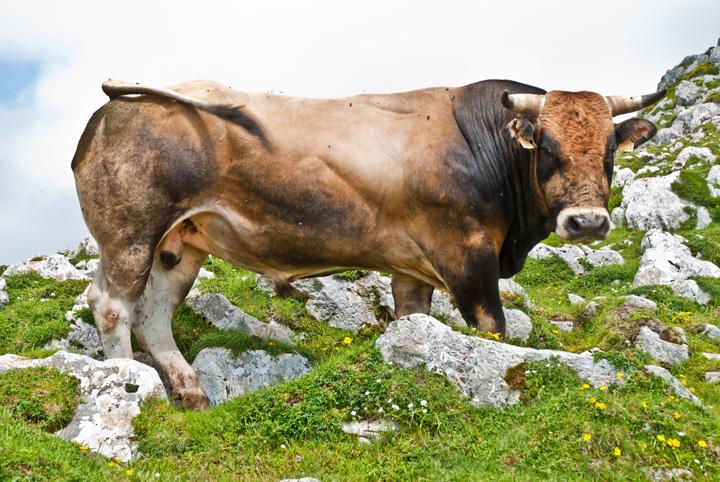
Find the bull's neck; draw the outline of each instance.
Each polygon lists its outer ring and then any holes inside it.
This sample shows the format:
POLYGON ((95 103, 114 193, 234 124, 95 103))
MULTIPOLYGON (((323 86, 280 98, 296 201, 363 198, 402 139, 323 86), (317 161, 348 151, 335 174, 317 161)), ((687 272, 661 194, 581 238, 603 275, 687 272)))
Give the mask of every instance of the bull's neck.
POLYGON ((499 220, 506 226, 506 235, 500 256, 501 276, 510 277, 521 269, 531 248, 550 233, 547 220, 542 216, 539 203, 535 196, 532 181, 530 151, 515 146, 505 128, 513 115, 501 106, 499 100, 503 90, 543 93, 539 89, 507 81, 485 81, 465 87, 455 101, 454 112, 459 127, 472 154, 466 159, 478 182, 473 183, 476 190, 475 196, 484 202, 491 214, 499 216, 499 220))

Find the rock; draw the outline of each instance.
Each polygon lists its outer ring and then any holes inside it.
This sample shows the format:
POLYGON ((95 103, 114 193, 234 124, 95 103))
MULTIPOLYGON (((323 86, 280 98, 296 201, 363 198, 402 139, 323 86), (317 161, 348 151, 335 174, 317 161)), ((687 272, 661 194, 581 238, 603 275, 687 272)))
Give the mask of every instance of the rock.
POLYGON ((629 295, 624 298, 621 308, 631 308, 637 310, 641 309, 646 310, 657 311, 657 304, 653 301, 643 297, 635 295, 629 295))
POLYGON ((343 432, 368 439, 376 439, 385 433, 398 431, 399 427, 394 421, 381 420, 374 421, 361 421, 343 422, 342 427, 343 432))
POLYGON ((528 256, 537 259, 544 259, 557 255, 567 263, 575 273, 581 275, 586 273, 587 269, 583 263, 587 263, 594 267, 601 267, 619 264, 624 264, 624 260, 620 254, 606 246, 597 250, 594 250, 584 245, 579 245, 567 244, 556 248, 540 243, 529 252, 528 256))
POLYGON ((645 365, 644 368, 645 371, 664 380, 672 392, 679 397, 689 400, 700 407, 704 404, 686 387, 677 379, 671 375, 669 371, 659 366, 653 365, 645 365))
POLYGON ((453 304, 451 296, 446 292, 437 288, 433 293, 431 304, 431 316, 445 320, 446 320, 451 324, 457 326, 467 326, 467 324, 460 312, 453 304))
POLYGON ((706 323, 702 325, 702 330, 700 334, 714 341, 720 342, 720 328, 714 325, 706 323))
POLYGON ((256 288, 267 295, 273 297, 276 295, 273 284, 271 279, 265 276, 259 274, 255 274, 256 288))
POLYGON ((684 135, 672 126, 669 127, 658 129, 656 136, 651 140, 652 143, 660 145, 667 144, 671 143, 684 135))
POLYGON ((91 236, 87 236, 81 240, 78 246, 73 250, 69 253, 69 257, 75 257, 81 254, 84 254, 88 256, 100 256, 100 250, 98 245, 95 239, 91 236))
POLYGON ((367 303, 370 303, 371 307, 376 307, 388 314, 391 318, 395 318, 395 307, 391 284, 391 278, 387 276, 383 276, 376 272, 370 272, 365 276, 354 282, 354 286, 352 289, 363 297, 367 303))
POLYGON ((114 359, 103 361, 98 361, 86 356, 61 351, 45 359, 29 359, 10 354, 0 356, 0 372, 12 369, 20 369, 32 367, 53 367, 80 379, 81 401, 72 420, 68 426, 56 433, 60 438, 85 445, 91 450, 112 458, 116 457, 123 461, 128 461, 138 455, 137 445, 132 440, 134 433, 131 421, 140 413, 140 403, 150 398, 166 399, 166 394, 160 378, 154 369, 136 361, 127 359, 114 359))
POLYGON ((680 172, 674 172, 666 176, 637 179, 626 184, 622 193, 622 200, 617 213, 613 210, 613 221, 621 222, 630 227, 642 230, 648 230, 653 228, 668 229, 676 229, 691 217, 685 210, 689 207, 698 213, 697 228, 707 227, 709 215, 704 207, 697 207, 692 203, 682 199, 672 191, 671 185, 678 180, 680 172))
POLYGON ((676 87, 676 96, 678 105, 686 106, 694 103, 700 96, 702 92, 700 88, 693 83, 686 80, 682 80, 676 87))
POLYGON ((614 174, 612 181, 612 187, 621 187, 625 186, 628 182, 632 181, 636 176, 636 175, 631 169, 627 168, 622 168, 617 170, 614 174))
POLYGON ((502 308, 506 319, 506 337, 509 339, 518 339, 524 342, 528 340, 530 333, 532 332, 533 326, 532 322, 528 315, 517 309, 510 309, 502 308))
POLYGON ((88 279, 93 279, 97 271, 99 264, 99 259, 91 259, 89 260, 83 260, 79 262, 74 267, 79 271, 88 279))
POLYGON ((658 468, 646 468, 642 470, 651 482, 674 482, 686 480, 690 482, 693 478, 692 473, 690 470, 682 468, 671 468, 662 467, 658 468))
POLYGON ((569 332, 573 330, 574 329, 574 325, 572 321, 571 321, 550 320, 550 323, 554 325, 559 331, 565 332, 569 332))
POLYGON ((376 318, 372 304, 362 297, 352 282, 337 279, 331 276, 308 278, 296 281, 293 285, 309 297, 306 306, 308 314, 318 320, 326 321, 331 327, 346 329, 356 332, 364 325, 376 325, 380 321, 376 318))
POLYGON ((707 359, 714 360, 720 360, 720 353, 709 353, 705 352, 701 354, 707 359))
POLYGON ((525 304, 528 308, 532 308, 532 303, 530 298, 526 290, 519 284, 512 279, 504 279, 500 278, 498 282, 498 289, 501 293, 503 292, 508 294, 522 297, 525 302, 525 304))
POLYGON ((586 304, 584 311, 584 315, 587 317, 593 317, 597 313, 600 308, 600 304, 594 301, 592 301, 586 304))
POLYGON ((5 279, 1 277, 0 278, 0 308, 1 308, 5 306, 9 303, 9 296, 7 292, 6 293, 7 284, 5 279))
POLYGON ((201 267, 196 278, 197 280, 206 279, 214 279, 216 274, 208 270, 203 267, 201 267))
POLYGON ((567 298, 571 305, 577 305, 586 303, 586 299, 582 297, 573 293, 568 293, 567 298))
POLYGON ((43 349, 54 349, 78 351, 82 354, 97 359, 102 358, 102 347, 98 332, 95 326, 89 324, 78 318, 73 318, 70 320, 70 330, 68 334, 65 338, 54 340, 46 344, 43 349))
POLYGON ((715 157, 708 147, 701 147, 689 146, 682 149, 673 163, 673 168, 683 168, 690 159, 694 158, 711 163, 715 162, 715 157))
POLYGON ((217 293, 206 294, 187 300, 187 304, 197 313, 205 318, 211 325, 224 330, 231 330, 249 334, 265 340, 272 339, 290 345, 295 345, 291 338, 295 334, 291 329, 274 321, 262 322, 244 312, 232 304, 224 295, 217 293))
POLYGON ((706 178, 706 181, 710 184, 716 185, 720 185, 720 165, 716 165, 712 166, 706 178))
POLYGON ((672 126, 675 130, 683 134, 687 134, 690 133, 696 129, 702 124, 720 114, 720 106, 714 103, 704 103, 691 106, 679 113, 672 126))
POLYGON ((665 363, 676 365, 688 360, 688 346, 685 344, 676 344, 663 340, 660 335, 646 326, 642 326, 636 338, 635 342, 638 349, 647 353, 656 359, 665 363))
POLYGON ((273 356, 262 350, 248 350, 237 357, 227 348, 205 348, 199 352, 192 365, 198 375, 199 383, 212 405, 217 405, 226 401, 245 394, 283 381, 295 379, 308 373, 311 368, 307 359, 299 354, 282 354, 273 356))
POLYGON ((31 258, 25 262, 9 266, 4 273, 4 276, 9 276, 27 273, 28 272, 35 272, 45 278, 51 278, 58 281, 73 280, 89 280, 90 278, 75 268, 64 255, 57 254, 52 256, 31 258))
POLYGON ((485 405, 502 406, 513 404, 519 400, 520 393, 508 385, 504 378, 508 369, 515 367, 523 362, 538 361, 554 358, 576 370, 580 376, 596 387, 618 382, 615 368, 606 360, 595 360, 590 352, 576 354, 553 350, 540 350, 516 346, 461 334, 431 317, 420 314, 412 314, 391 323, 384 334, 377 339, 376 344, 386 362, 405 368, 424 368, 432 372, 442 374, 477 406, 485 405))
POLYGON ((720 277, 720 268, 708 261, 698 259, 692 256, 690 249, 685 244, 685 239, 678 235, 661 231, 655 228, 647 232, 641 243, 641 251, 642 255, 639 268, 633 282, 633 286, 660 285, 670 286, 674 293, 696 301, 701 304, 705 304, 710 300, 710 296, 702 291, 694 280, 687 278, 698 276, 720 277))
POLYGON ((709 383, 713 383, 720 382, 720 371, 716 371, 712 372, 706 372, 705 377, 705 381, 709 383))

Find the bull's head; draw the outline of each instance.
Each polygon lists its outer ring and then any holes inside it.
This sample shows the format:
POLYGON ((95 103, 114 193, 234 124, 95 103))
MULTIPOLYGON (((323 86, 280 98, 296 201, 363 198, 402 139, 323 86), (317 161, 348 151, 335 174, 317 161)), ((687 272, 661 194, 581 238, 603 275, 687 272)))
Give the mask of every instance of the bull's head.
POLYGON ((531 180, 535 197, 545 215, 556 220, 556 234, 567 240, 588 239, 605 239, 610 229, 610 221, 607 209, 615 152, 633 149, 653 137, 658 129, 650 122, 636 117, 615 125, 611 119, 615 116, 636 111, 654 103, 664 96, 665 90, 639 97, 603 96, 590 92, 573 92, 551 91, 544 95, 530 94, 509 94, 506 90, 502 96, 502 103, 506 108, 523 115, 512 120, 508 125, 512 137, 524 148, 532 150, 531 180))

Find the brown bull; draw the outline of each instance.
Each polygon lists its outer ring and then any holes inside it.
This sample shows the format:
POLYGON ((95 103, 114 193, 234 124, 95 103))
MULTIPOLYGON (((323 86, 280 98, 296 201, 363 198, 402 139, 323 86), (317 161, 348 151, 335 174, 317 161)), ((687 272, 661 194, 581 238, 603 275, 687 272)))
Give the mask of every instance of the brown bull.
POLYGON ((171 315, 185 297, 208 253, 271 278, 280 294, 294 294, 291 280, 354 268, 391 272, 397 316, 428 311, 434 287, 450 289, 465 320, 472 326, 504 334, 505 323, 498 291, 498 277, 510 277, 521 269, 529 249, 554 230, 565 239, 605 238, 610 226, 606 209, 616 147, 636 146, 655 135, 653 124, 636 118, 614 126, 612 116, 637 110, 658 100, 663 92, 637 98, 606 97, 590 92, 548 92, 512 81, 486 81, 458 88, 436 88, 390 95, 367 95, 335 100, 316 100, 237 92, 212 82, 190 82, 165 90, 109 81, 102 86, 112 100, 93 114, 80 140, 72 165, 84 219, 101 248, 101 263, 88 295, 107 357, 131 357, 131 328, 185 405, 199 408, 208 404, 194 372, 178 351, 171 332, 171 315))

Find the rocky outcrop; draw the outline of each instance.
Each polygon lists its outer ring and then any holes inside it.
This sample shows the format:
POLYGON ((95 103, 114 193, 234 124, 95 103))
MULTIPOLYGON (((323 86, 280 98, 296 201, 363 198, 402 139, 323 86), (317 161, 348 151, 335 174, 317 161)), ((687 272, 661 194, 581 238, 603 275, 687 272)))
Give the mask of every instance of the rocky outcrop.
POLYGON ((673 192, 671 186, 679 177, 679 172, 674 172, 665 176, 636 179, 626 184, 622 192, 622 200, 620 206, 614 209, 611 215, 613 222, 637 229, 646 230, 655 228, 662 229, 677 229, 692 216, 687 211, 695 211, 697 219, 696 224, 698 228, 709 226, 711 221, 708 211, 703 207, 697 207, 692 203, 681 198, 673 192))
POLYGON ((45 278, 50 278, 58 281, 73 280, 88 280, 92 278, 80 271, 69 262, 68 258, 60 254, 36 257, 30 259, 25 262, 12 265, 7 268, 3 275, 4 277, 22 274, 30 272, 34 272, 45 278))
POLYGON ((694 300, 701 304, 705 304, 710 300, 710 296, 701 290, 696 281, 688 278, 696 276, 720 277, 720 268, 708 261, 697 259, 685 244, 685 239, 681 236, 654 229, 647 232, 641 243, 641 256, 640 265, 633 282, 634 286, 659 285, 669 286, 675 294, 694 300))
POLYGON ((642 326, 636 338, 636 345, 638 349, 650 355, 659 361, 673 365, 677 365, 687 360, 689 356, 687 344, 678 344, 663 340, 659 334, 646 326, 642 326))
POLYGON ((11 354, 0 356, 0 372, 12 369, 20 369, 34 367, 52 367, 76 377, 80 381, 81 401, 72 420, 68 426, 56 433, 61 438, 81 444, 107 457, 128 461, 138 455, 137 445, 132 441, 133 433, 132 419, 139 414, 141 402, 150 398, 164 399, 166 395, 163 385, 157 373, 153 368, 133 360, 125 359, 113 359, 100 362, 86 356, 61 351, 45 359, 29 359, 11 354))
POLYGON ((100 256, 100 250, 98 245, 95 239, 91 236, 87 236, 82 239, 76 248, 72 250, 69 254, 70 257, 75 257, 79 255, 83 254, 87 256, 100 256))
POLYGON ((376 345, 386 362, 405 368, 423 368, 432 372, 442 374, 476 405, 504 406, 516 403, 521 393, 510 386, 505 379, 507 370, 525 362, 556 359, 577 371, 580 377, 597 387, 618 381, 615 370, 607 360, 595 360, 590 352, 576 354, 553 350, 540 350, 516 346, 461 334, 433 318, 423 314, 412 314, 391 323, 384 334, 378 338, 376 345))
POLYGON ((359 330, 363 325, 375 325, 379 323, 370 300, 361 295, 373 292, 368 282, 360 286, 348 281, 337 279, 332 276, 309 278, 296 281, 294 286, 309 297, 306 303, 306 308, 309 315, 318 320, 326 321, 330 326, 355 331, 359 330))
POLYGON ((198 376, 199 382, 203 390, 208 397, 212 405, 216 405, 253 391, 276 384, 280 382, 297 378, 309 372, 311 367, 309 361, 304 357, 298 354, 282 354, 273 356, 262 350, 249 350, 236 357, 228 348, 206 348, 199 352, 192 365, 198 376))
POLYGON ((9 302, 9 296, 6 290, 7 289, 7 285, 6 280, 2 277, 0 277, 0 308, 2 308, 8 304, 9 302))
POLYGON ((588 270, 585 265, 587 264, 593 267, 602 267, 620 264, 624 264, 624 259, 619 253, 606 246, 597 250, 595 250, 585 245, 566 244, 557 248, 541 243, 533 248, 527 256, 536 259, 544 259, 557 256, 564 260, 576 274, 580 275, 585 274, 588 270))
POLYGON ((345 433, 356 436, 359 443, 370 443, 374 440, 379 439, 387 433, 397 431, 399 427, 396 422, 381 419, 376 421, 367 421, 369 420, 359 421, 343 422, 342 429, 345 433))
POLYGON ((265 340, 275 340, 290 345, 294 345, 292 338, 295 334, 291 329, 275 321, 263 322, 247 314, 232 304, 224 295, 217 293, 206 294, 187 300, 188 306, 201 316, 213 326, 220 329, 236 331, 258 337, 265 340))
POLYGON ((646 365, 644 368, 645 371, 665 381, 668 387, 675 395, 688 400, 699 406, 703 405, 701 401, 686 387, 677 379, 671 375, 669 371, 664 368, 654 365, 646 365))

